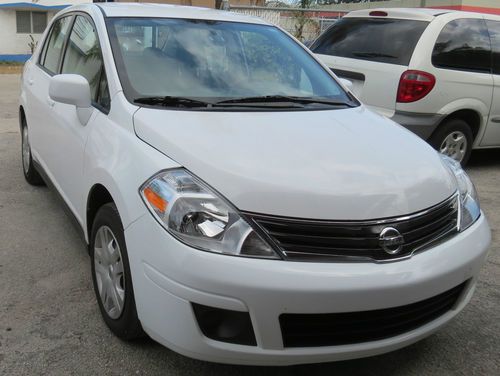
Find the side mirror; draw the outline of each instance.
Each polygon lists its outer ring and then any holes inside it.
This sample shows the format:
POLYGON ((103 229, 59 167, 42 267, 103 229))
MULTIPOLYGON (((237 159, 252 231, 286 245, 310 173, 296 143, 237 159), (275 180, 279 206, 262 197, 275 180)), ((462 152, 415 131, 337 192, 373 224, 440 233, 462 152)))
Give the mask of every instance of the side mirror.
POLYGON ((83 76, 75 74, 60 74, 52 77, 49 86, 49 97, 54 101, 75 106, 78 118, 82 125, 86 125, 92 115, 93 109, 91 103, 90 87, 88 81, 83 76))
POLYGON ((353 82, 347 79, 343 78, 339 78, 340 82, 350 91, 352 90, 353 86, 353 82))

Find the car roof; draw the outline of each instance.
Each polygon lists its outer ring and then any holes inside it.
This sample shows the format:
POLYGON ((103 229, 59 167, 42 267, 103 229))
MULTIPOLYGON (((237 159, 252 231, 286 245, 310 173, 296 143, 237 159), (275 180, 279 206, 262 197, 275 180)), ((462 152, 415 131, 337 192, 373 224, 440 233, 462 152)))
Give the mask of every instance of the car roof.
POLYGON ((119 3, 111 2, 107 3, 82 4, 66 8, 66 11, 77 10, 84 10, 93 7, 99 7, 106 17, 128 17, 161 18, 172 18, 193 19, 240 22, 245 23, 262 24, 271 25, 261 18, 230 12, 205 8, 189 6, 183 6, 162 4, 150 3, 119 3))
POLYGON ((444 9, 420 8, 373 8, 369 9, 359 10, 349 12, 345 17, 367 18, 371 17, 378 18, 385 18, 370 15, 372 12, 379 11, 387 13, 387 18, 399 19, 418 20, 431 22, 434 19, 439 16, 446 15, 462 17, 471 16, 475 18, 482 16, 486 19, 500 21, 500 16, 496 14, 463 11, 444 9))
POLYGON ((387 13, 388 18, 406 19, 427 21, 431 21, 437 16, 457 11, 442 9, 418 8, 371 8, 373 9, 368 9, 353 11, 347 14, 345 17, 372 17, 370 14, 373 12, 378 12, 378 11, 387 13))

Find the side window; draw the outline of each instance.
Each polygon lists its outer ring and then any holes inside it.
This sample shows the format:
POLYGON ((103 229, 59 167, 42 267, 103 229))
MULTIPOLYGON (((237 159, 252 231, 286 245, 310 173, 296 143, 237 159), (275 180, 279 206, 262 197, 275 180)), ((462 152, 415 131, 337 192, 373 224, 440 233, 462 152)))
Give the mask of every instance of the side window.
POLYGON ((492 45, 493 57, 493 73, 500 75, 500 21, 487 21, 487 23, 490 35, 492 45))
POLYGON ((481 72, 491 72, 491 46, 488 32, 485 21, 481 19, 459 19, 450 22, 444 27, 436 42, 432 55, 432 61, 433 65, 439 68, 462 70, 481 72))
POLYGON ((84 77, 88 80, 91 91, 92 101, 104 107, 109 107, 109 96, 107 93, 107 82, 104 71, 102 55, 97 34, 93 24, 85 17, 81 16, 77 16, 67 44, 67 47, 63 62, 62 73, 78 74, 84 77), (108 102, 108 106, 104 106, 100 101, 108 102))
POLYGON ((40 64, 44 67, 50 72, 54 74, 58 72, 59 63, 65 39, 68 32, 72 17, 68 16, 55 21, 52 27, 51 31, 47 40, 45 44, 43 53, 40 60, 40 64))

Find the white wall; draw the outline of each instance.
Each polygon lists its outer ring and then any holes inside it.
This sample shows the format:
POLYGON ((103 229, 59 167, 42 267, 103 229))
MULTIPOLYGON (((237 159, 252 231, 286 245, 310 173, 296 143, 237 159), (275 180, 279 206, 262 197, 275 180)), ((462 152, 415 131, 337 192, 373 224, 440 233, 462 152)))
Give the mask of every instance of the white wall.
MULTIPOLYGON (((0 55, 29 54, 31 53, 28 43, 30 42, 29 34, 17 34, 16 17, 15 9, 0 10, 0 55)), ((50 11, 47 15, 47 20, 49 23, 56 12, 50 11)), ((38 41, 42 34, 31 34, 36 41, 38 41)))
MULTIPOLYGON (((31 53, 29 46, 30 39, 28 34, 16 34, 16 9, 7 8, 0 8, 0 55, 6 55, 29 54, 31 53)), ((93 2, 91 0, 39 0, 35 4, 47 6, 66 5, 85 3, 93 2)), ((0 0, 0 4, 20 2, 26 2, 30 4, 31 0, 0 0)), ((47 11, 47 22, 49 23, 58 10, 47 11)), ((38 41, 42 34, 32 34, 33 38, 38 41)), ((38 11, 38 9, 33 9, 34 11, 38 11)), ((27 9, 19 9, 22 10, 29 10, 27 9)))

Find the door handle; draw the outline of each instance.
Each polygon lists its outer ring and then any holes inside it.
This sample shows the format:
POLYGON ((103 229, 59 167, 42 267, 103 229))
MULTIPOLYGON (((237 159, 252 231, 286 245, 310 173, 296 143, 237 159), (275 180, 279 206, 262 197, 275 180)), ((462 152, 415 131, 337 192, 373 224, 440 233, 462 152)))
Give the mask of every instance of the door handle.
POLYGON ((496 118, 492 118, 491 121, 491 122, 496 123, 500 123, 500 117, 494 117, 496 118))
POLYGON ((34 80, 33 79, 29 79, 28 82, 28 83, 31 87, 34 83, 34 80))
POLYGON ((47 97, 47 102, 50 107, 54 107, 55 103, 56 102, 49 97, 47 97))

